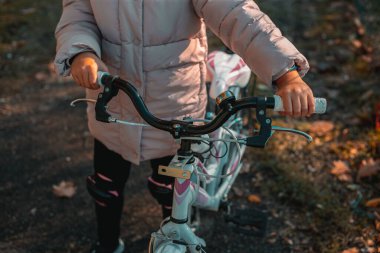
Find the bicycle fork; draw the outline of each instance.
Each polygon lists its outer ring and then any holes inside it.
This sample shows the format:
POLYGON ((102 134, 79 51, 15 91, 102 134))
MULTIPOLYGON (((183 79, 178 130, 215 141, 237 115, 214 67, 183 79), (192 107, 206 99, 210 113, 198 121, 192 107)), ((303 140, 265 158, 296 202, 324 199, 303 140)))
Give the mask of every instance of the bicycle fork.
POLYGON ((151 247, 154 253, 177 253, 186 252, 186 248, 192 253, 197 253, 204 252, 203 248, 206 246, 205 241, 194 234, 193 230, 188 226, 189 211, 197 196, 194 185, 191 181, 191 176, 194 170, 194 166, 191 164, 187 164, 188 159, 181 159, 181 167, 177 155, 173 160, 169 167, 161 167, 159 171, 165 170, 164 174, 173 176, 175 173, 175 180, 173 198, 173 204, 172 213, 169 221, 162 226, 159 231, 152 234, 153 241, 151 247), (182 171, 182 173, 176 172, 176 167, 182 171))

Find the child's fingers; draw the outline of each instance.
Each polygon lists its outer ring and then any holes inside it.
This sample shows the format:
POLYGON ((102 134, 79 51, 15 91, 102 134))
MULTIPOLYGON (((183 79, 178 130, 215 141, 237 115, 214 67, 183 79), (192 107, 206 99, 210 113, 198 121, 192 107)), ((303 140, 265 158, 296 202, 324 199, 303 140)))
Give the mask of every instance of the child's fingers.
POLYGON ((311 116, 314 112, 315 114, 315 102, 314 98, 313 93, 309 93, 307 97, 308 103, 308 116, 311 116))
POLYGON ((77 83, 79 86, 80 84, 80 82, 76 76, 77 75, 72 74, 72 76, 76 84, 77 83))
POLYGON ((96 66, 92 65, 89 65, 82 67, 80 72, 77 76, 77 79, 79 79, 80 83, 79 83, 81 87, 92 89, 98 89, 99 87, 96 82, 97 68, 96 66))
POLYGON ((87 87, 91 89, 95 89, 93 88, 97 86, 96 85, 92 80, 93 79, 92 75, 92 71, 90 70, 88 71, 87 72, 86 78, 87 80, 87 87))
POLYGON ((77 80, 77 84, 78 84, 83 87, 85 87, 85 85, 83 81, 82 73, 76 73, 75 76, 77 80))
POLYGON ((88 80, 89 88, 94 89, 98 89, 99 87, 99 86, 96 81, 97 81, 97 76, 98 66, 96 65, 92 65, 88 72, 88 80))
POLYGON ((292 116, 293 112, 292 104, 292 100, 289 94, 286 94, 286 95, 282 97, 283 101, 283 105, 285 114, 291 116, 292 116))
POLYGON ((301 115, 301 106, 300 97, 298 93, 293 93, 291 97, 292 99, 292 110, 293 108, 291 116, 296 117, 302 116, 301 115))
POLYGON ((300 97, 301 109, 301 116, 304 117, 309 115, 309 110, 308 99, 308 95, 303 95, 300 97))
POLYGON ((88 67, 87 67, 85 68, 84 68, 81 74, 82 78, 83 84, 82 86, 87 88, 88 86, 89 88, 88 73, 88 67))

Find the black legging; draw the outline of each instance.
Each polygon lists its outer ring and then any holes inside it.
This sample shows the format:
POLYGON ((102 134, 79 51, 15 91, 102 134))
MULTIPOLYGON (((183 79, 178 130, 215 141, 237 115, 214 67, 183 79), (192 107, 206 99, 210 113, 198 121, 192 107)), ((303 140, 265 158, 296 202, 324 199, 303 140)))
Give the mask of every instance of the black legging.
MULTIPOLYGON (((94 150, 94 175, 98 173, 103 176, 111 180, 113 189, 119 193, 119 197, 114 200, 111 205, 107 205, 105 206, 98 202, 95 202, 95 207, 97 222, 98 239, 100 244, 106 247, 113 247, 118 244, 118 241, 120 233, 120 224, 123 205, 123 193, 125 184, 130 174, 131 162, 124 159, 118 154, 108 149, 99 141, 95 139, 94 150)), ((174 178, 163 176, 158 174, 158 165, 168 165, 173 157, 173 156, 165 157, 151 160, 152 173, 151 178, 156 182, 167 185, 173 185, 174 181, 174 178)), ((170 215, 170 210, 166 207, 163 206, 163 217, 170 215)), ((155 198, 160 202, 159 199, 155 198)))

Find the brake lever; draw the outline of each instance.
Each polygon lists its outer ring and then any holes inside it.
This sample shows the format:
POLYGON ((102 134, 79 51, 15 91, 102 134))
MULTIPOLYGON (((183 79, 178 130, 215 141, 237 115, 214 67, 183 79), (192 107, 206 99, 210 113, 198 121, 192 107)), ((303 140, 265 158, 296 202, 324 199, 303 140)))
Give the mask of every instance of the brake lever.
POLYGON ((313 141, 312 137, 306 133, 298 130, 287 128, 276 126, 272 126, 272 119, 266 116, 266 111, 267 107, 264 98, 259 98, 257 102, 256 113, 256 118, 260 125, 260 127, 258 135, 246 138, 243 142, 245 142, 244 144, 251 147, 261 148, 265 147, 268 141, 272 136, 275 131, 279 131, 288 132, 292 133, 297 134, 305 138, 309 143, 313 141))
POLYGON ((311 143, 313 140, 313 138, 308 134, 299 130, 288 128, 286 128, 278 126, 272 126, 272 130, 277 131, 289 132, 292 133, 297 134, 305 138, 309 142, 307 143, 311 143))
POLYGON ((107 111, 107 105, 110 100, 118 94, 119 89, 112 85, 112 82, 111 85, 105 85, 104 88, 103 92, 99 93, 96 103, 95 107, 96 115, 96 120, 106 123, 114 122, 115 120, 107 111))
POLYGON ((266 102, 266 98, 262 97, 258 97, 257 101, 256 112, 256 118, 260 126, 259 133, 258 135, 249 137, 245 139, 245 145, 250 147, 263 148, 265 147, 269 139, 272 135, 273 134, 272 127, 272 119, 268 117, 266 111, 267 107, 266 102))

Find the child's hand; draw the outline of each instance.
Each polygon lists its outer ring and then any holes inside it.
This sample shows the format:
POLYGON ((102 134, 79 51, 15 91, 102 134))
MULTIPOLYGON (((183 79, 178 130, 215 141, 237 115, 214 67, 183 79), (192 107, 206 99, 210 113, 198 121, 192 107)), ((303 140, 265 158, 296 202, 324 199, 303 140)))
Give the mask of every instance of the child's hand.
POLYGON ((309 116, 315 112, 315 108, 314 99, 313 93, 309 86, 305 83, 299 75, 297 71, 290 71, 279 78, 276 82, 278 89, 277 94, 281 97, 283 101, 284 109, 283 115, 293 116, 291 117, 309 116))
POLYGON ((98 70, 100 70, 108 72, 108 68, 94 53, 88 52, 84 52, 74 57, 71 66, 71 74, 76 83, 81 86, 85 88, 94 89, 94 90, 99 88, 99 85, 96 83, 98 70))

